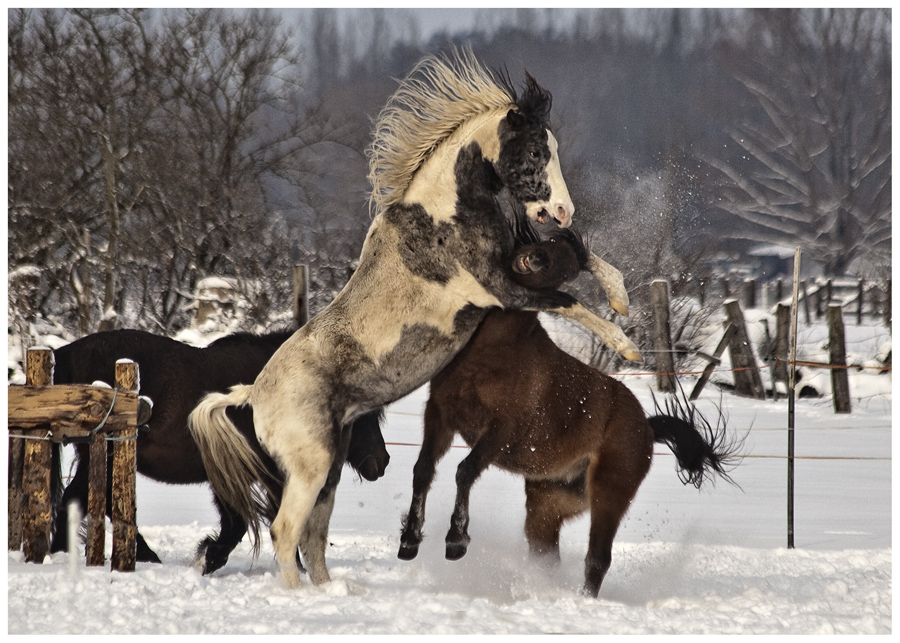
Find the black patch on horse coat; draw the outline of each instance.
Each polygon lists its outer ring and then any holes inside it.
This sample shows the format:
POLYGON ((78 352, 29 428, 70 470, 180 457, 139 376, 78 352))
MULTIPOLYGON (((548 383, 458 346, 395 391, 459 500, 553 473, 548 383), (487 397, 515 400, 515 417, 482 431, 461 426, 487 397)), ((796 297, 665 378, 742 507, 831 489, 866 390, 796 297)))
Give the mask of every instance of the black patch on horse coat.
POLYGON ((501 121, 499 129, 501 144, 501 150, 497 164, 497 168, 505 183, 523 202, 548 200, 552 194, 547 178, 546 167, 551 158, 551 154, 546 124, 521 117, 517 112, 511 110, 507 117, 501 121))
POLYGON ((420 204, 397 204, 385 211, 385 220, 395 226, 401 233, 401 242, 397 249, 405 266, 414 274, 428 280, 445 284, 457 273, 455 256, 451 249, 455 244, 456 232, 452 223, 442 222, 435 225, 434 220, 420 204))

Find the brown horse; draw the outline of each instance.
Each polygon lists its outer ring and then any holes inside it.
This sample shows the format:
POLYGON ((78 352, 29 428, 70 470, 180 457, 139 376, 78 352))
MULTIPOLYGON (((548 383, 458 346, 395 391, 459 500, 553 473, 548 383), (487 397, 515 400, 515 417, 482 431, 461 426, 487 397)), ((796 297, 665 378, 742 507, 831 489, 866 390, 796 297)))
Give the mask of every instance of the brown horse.
MULTIPOLYGON (((524 476, 526 495, 526 536, 532 553, 559 559, 559 536, 562 523, 590 508, 591 523, 583 593, 596 596, 611 562, 611 546, 620 523, 651 465, 653 441, 668 443, 677 458, 683 482, 699 486, 712 470, 725 477, 734 457, 726 454, 733 445, 725 444, 724 423, 714 431, 696 411, 677 402, 667 404, 666 413, 647 418, 638 400, 622 383, 586 365, 562 351, 552 341, 533 312, 494 309, 485 318, 466 347, 431 382, 430 397, 425 408, 423 445, 414 468, 413 498, 403 526, 399 558, 414 559, 422 539, 425 498, 434 476, 436 463, 448 449, 457 431, 473 449, 456 470, 457 498, 446 540, 446 557, 454 561, 465 555, 470 538, 467 533, 469 492, 476 479, 491 464, 524 476)), ((522 246, 512 265, 518 281, 529 288, 555 288, 574 277, 587 266, 589 254, 580 238, 564 229, 547 241, 522 246)))

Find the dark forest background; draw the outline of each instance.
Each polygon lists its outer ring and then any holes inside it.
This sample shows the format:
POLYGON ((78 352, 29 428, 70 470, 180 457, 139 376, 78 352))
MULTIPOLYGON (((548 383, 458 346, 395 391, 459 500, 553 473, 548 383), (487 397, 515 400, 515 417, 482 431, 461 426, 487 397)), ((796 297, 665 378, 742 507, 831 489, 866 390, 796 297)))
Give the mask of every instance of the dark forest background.
POLYGON ((655 276, 669 278, 675 292, 718 274, 724 256, 733 258, 760 244, 798 245, 824 275, 889 278, 891 262, 891 11, 873 9, 731 10, 582 10, 577 13, 530 9, 483 13, 482 28, 465 33, 438 32, 425 39, 414 11, 305 9, 284 15, 266 11, 10 10, 8 14, 8 257, 10 306, 18 316, 50 318, 76 336, 114 327, 136 327, 167 335, 189 324, 196 282, 209 275, 235 277, 247 302, 246 325, 265 325, 275 312, 290 308, 290 275, 293 264, 308 264, 312 277, 312 313, 322 309, 347 280, 369 224, 365 154, 373 119, 402 76, 424 55, 468 44, 482 61, 520 81, 526 68, 552 93, 554 126, 566 179, 576 205, 576 226, 590 238, 596 252, 621 269, 636 299, 655 276))

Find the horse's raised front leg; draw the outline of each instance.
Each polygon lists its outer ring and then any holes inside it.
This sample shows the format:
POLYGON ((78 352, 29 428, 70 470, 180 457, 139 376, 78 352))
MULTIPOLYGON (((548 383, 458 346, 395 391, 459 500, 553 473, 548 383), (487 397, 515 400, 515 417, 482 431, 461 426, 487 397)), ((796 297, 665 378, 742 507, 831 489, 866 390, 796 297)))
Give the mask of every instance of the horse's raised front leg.
POLYGON ((445 539, 446 545, 445 557, 449 560, 458 560, 466 554, 470 539, 467 530, 469 522, 469 500, 471 488, 480 475, 493 461, 506 441, 500 434, 497 421, 491 421, 487 431, 458 466, 456 476, 457 494, 450 528, 445 539))
POLYGON ((628 316, 629 302, 629 297, 624 285, 623 277, 620 271, 600 258, 595 254, 591 253, 588 265, 589 270, 596 277, 608 296, 610 305, 615 311, 624 316, 628 316))
POLYGON ((550 311, 580 323, 596 335, 605 343, 628 360, 641 362, 642 358, 637 347, 624 333, 618 326, 600 317, 595 313, 586 308, 582 303, 576 302, 570 306, 554 308, 550 311))
POLYGON ((434 478, 436 465, 451 446, 453 435, 453 430, 444 430, 438 405, 430 399, 425 407, 423 444, 414 468, 413 493, 409 512, 403 521, 400 548, 397 556, 403 560, 413 560, 416 556, 423 538, 422 528, 424 524, 425 506, 427 495, 434 478))

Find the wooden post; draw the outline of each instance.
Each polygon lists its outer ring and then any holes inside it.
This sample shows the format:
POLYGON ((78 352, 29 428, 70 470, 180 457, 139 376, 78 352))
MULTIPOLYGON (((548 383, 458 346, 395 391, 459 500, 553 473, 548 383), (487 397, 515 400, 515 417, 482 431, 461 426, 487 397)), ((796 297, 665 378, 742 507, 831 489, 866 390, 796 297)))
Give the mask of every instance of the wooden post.
POLYGON ((657 374, 657 387, 660 392, 673 393, 676 389, 675 371, 670 329, 669 286, 668 281, 663 279, 657 279, 650 283, 650 299, 654 322, 655 361, 657 374))
MULTIPOLYGON (((136 476, 137 408, 134 419, 124 430, 113 432, 114 446, 112 481, 112 508, 113 542, 111 558, 111 569, 118 571, 134 571, 136 558, 136 503, 135 492, 136 476)), ((138 366, 132 360, 122 359, 115 364, 116 384, 118 389, 139 392, 139 377, 138 366)))
POLYGON ((765 399, 765 392, 756 363, 740 304, 737 300, 731 299, 724 302, 728 322, 736 326, 736 332, 730 343, 729 349, 735 380, 735 392, 740 395, 765 399))
POLYGON ((811 324, 811 319, 809 299, 807 291, 805 279, 799 282, 799 288, 802 293, 802 297, 804 305, 805 320, 807 325, 811 324))
POLYGON ((16 437, 9 437, 8 472, 8 549, 12 551, 18 550, 22 547, 23 537, 23 492, 22 488, 25 444, 23 439, 16 437))
MULTIPOLYGON (((40 439, 24 439, 23 476, 22 484, 24 517, 23 524, 23 547, 26 561, 41 563, 49 551, 51 523, 50 477, 52 444, 48 440, 40 439)), ((52 350, 44 347, 35 347, 28 350, 26 361, 26 385, 37 387, 52 385, 54 359, 52 350)), ((27 432, 31 438, 45 438, 50 426, 45 429, 27 432)))
POLYGON ((892 324, 892 294, 891 290, 892 286, 892 280, 888 279, 886 285, 884 309, 883 309, 885 325, 890 328, 892 324))
POLYGON ((107 487, 107 449, 106 434, 98 433, 91 436, 89 451, 89 479, 87 513, 87 528, 85 548, 87 566, 103 566, 105 562, 105 530, 107 495, 110 491, 107 487))
POLYGON ((783 291, 783 281, 780 277, 776 283, 776 293, 777 301, 779 302, 784 298, 783 291))
POLYGON ((293 315, 296 329, 302 327, 309 319, 308 299, 309 283, 307 266, 303 265, 296 265, 293 270, 293 315))
POLYGON ((775 382, 782 382, 787 386, 788 380, 789 340, 790 326, 791 306, 778 303, 776 310, 776 335, 774 353, 776 360, 774 372, 774 378, 775 382))
POLYGON ((743 286, 744 294, 744 307, 751 309, 756 308, 756 280, 748 278, 744 280, 743 286))
POLYGON ((864 280, 859 278, 858 283, 857 311, 856 322, 858 326, 862 324, 863 316, 864 294, 864 280))
POLYGON ((817 287, 815 291, 814 299, 815 315, 816 319, 821 319, 823 316, 823 289, 821 284, 817 284, 817 287))
POLYGON ((831 378, 833 397, 833 402, 835 413, 851 413, 851 406, 848 376, 846 365, 846 359, 845 336, 841 304, 830 304, 827 310, 827 318, 829 329, 829 347, 831 370, 831 378))

